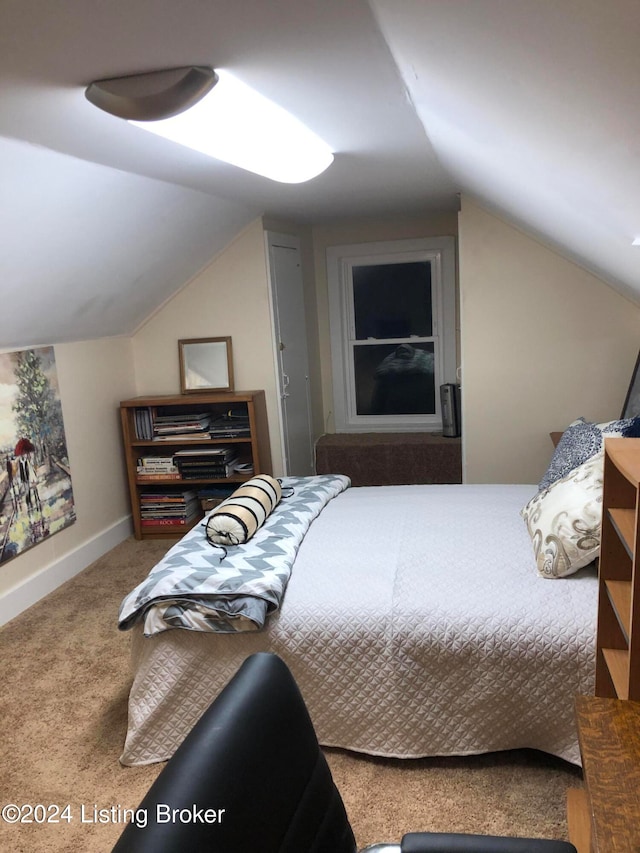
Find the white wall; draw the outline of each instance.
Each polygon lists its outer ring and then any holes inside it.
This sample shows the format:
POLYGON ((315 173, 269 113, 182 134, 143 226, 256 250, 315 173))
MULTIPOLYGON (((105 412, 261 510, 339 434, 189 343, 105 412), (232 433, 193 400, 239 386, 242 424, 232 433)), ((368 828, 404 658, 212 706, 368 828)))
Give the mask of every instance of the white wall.
POLYGON ((54 347, 77 519, 73 524, 0 566, 0 624, 13 617, 92 562, 128 535, 130 531, 130 515, 122 451, 118 405, 120 400, 135 393, 131 343, 128 338, 115 338, 80 343, 60 344, 54 347))
POLYGON ((282 474, 282 455, 279 423, 272 323, 262 220, 258 219, 248 227, 202 271, 184 287, 143 325, 133 337, 133 348, 138 394, 175 394, 180 392, 178 352, 178 340, 202 337, 231 336, 232 340, 235 386, 236 390, 265 390, 273 467, 276 475, 282 474))
POLYGON ((564 429, 578 415, 598 422, 619 417, 640 345, 640 308, 615 292, 607 283, 483 209, 469 198, 463 198, 459 221, 459 277, 460 281, 464 472, 466 482, 539 482, 553 452, 548 432, 564 429))

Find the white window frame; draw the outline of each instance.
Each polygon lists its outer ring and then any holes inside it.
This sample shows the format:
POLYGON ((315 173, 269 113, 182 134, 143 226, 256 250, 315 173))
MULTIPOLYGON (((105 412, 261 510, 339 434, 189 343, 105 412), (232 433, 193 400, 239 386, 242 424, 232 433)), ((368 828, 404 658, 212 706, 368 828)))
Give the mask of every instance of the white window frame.
MULTIPOLYGON (((456 382, 455 261, 455 237, 438 237, 332 246, 327 248, 327 267, 335 426, 336 432, 432 431, 436 432, 442 430, 442 419, 439 388, 442 383, 456 382), (431 263, 433 337, 435 345, 435 372, 436 412, 432 414, 406 415, 358 415, 356 411, 354 365, 352 353, 355 342, 355 326, 353 292, 351 272, 354 266, 417 262, 431 263)), ((393 343, 393 341, 380 340, 375 343, 393 343)))

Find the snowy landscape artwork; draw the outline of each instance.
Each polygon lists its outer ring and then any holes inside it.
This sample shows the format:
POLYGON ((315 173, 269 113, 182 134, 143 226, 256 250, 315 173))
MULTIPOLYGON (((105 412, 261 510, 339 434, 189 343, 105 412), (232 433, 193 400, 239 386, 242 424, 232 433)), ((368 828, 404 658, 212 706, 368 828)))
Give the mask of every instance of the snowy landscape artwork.
POLYGON ((0 354, 0 563, 7 561, 73 523, 76 517, 53 346, 0 354))

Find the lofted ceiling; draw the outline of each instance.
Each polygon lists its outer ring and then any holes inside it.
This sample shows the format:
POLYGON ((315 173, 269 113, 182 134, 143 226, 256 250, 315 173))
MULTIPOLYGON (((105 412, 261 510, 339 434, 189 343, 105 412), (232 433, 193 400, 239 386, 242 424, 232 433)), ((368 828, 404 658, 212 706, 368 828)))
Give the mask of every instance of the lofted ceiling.
POLYGON ((640 232, 640 121, 633 91, 640 76, 640 3, 627 0, 307 0, 0 0, 0 294, 0 349, 131 333, 150 313, 196 273, 248 223, 263 213, 307 224, 347 217, 407 215, 456 210, 458 193, 465 193, 542 238, 640 303, 640 249, 630 244, 640 232), (326 172, 304 185, 277 184, 155 137, 97 110, 84 99, 84 87, 94 79, 190 64, 225 68, 299 117, 335 150, 335 162, 326 172))

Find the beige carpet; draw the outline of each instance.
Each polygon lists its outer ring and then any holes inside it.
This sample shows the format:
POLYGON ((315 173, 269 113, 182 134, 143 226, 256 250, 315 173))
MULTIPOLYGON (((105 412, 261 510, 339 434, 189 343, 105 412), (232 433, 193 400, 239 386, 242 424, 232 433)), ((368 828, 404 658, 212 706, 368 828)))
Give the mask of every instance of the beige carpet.
MULTIPOLYGON (((0 851, 79 851, 87 853, 110 850, 123 827, 110 818, 119 808, 135 808, 161 767, 124 768, 117 762, 125 734, 129 684, 129 635, 116 631, 116 613, 122 597, 139 581, 166 550, 166 542, 137 542, 131 538, 0 631, 0 710, 3 730, 0 805, 44 805, 51 821, 59 808, 58 822, 10 824, 0 819, 0 851), (104 812, 92 823, 95 808, 104 812)), ((397 841, 404 831, 429 829, 566 838, 565 793, 568 786, 581 784, 580 770, 557 760, 529 751, 476 757, 403 761, 379 760, 332 750, 327 755, 361 846, 380 840, 397 841)), ((32 817, 42 818, 41 808, 32 817)))

